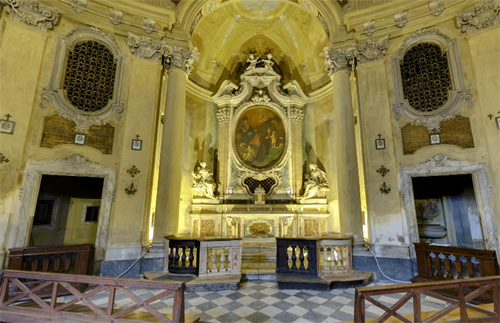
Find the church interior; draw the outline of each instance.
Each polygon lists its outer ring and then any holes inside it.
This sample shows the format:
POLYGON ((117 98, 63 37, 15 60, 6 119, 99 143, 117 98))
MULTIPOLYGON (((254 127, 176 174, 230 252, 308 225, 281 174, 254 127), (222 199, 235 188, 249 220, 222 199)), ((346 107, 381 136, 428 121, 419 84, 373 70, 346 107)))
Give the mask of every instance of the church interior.
POLYGON ((375 258, 394 278, 408 280, 418 273, 416 244, 432 244, 499 252, 500 197, 500 0, 485 0, 0 0, 0 270, 8 267, 10 249, 93 244, 92 274, 113 277, 130 268, 124 277, 141 278, 147 272, 165 270, 170 246, 182 237, 203 242, 238 241, 239 250, 229 253, 230 261, 238 254, 241 259, 238 269, 249 279, 277 273, 276 244, 287 239, 321 242, 332 237, 349 238, 353 270, 377 273, 375 258))

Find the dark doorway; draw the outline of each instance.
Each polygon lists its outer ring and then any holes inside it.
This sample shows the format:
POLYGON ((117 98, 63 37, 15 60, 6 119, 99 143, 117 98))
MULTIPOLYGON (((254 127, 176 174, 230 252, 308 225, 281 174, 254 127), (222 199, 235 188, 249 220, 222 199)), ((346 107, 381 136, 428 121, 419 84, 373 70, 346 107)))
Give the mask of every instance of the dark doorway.
POLYGON ((484 249, 483 238, 481 224, 476 202, 472 178, 470 174, 462 175, 419 177, 412 178, 416 213, 419 232, 421 242, 448 244, 456 246, 484 249))
POLYGON ((43 175, 40 186, 30 238, 30 246, 67 245, 85 243, 95 243, 100 206, 104 180, 104 178, 94 177, 61 176, 55 175, 43 175))

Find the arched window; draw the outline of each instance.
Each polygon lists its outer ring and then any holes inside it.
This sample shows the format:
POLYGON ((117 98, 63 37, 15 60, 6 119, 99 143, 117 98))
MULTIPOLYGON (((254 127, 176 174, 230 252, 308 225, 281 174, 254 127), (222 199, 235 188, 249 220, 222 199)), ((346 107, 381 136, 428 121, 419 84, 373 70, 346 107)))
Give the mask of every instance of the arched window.
POLYGON ((398 53, 393 59, 393 70, 394 74, 396 103, 393 110, 398 121, 403 115, 414 124, 425 124, 429 130, 437 130, 441 121, 455 117, 456 112, 466 101, 471 99, 471 95, 465 91, 463 81, 456 42, 436 30, 431 29, 419 31, 405 40, 398 53))
POLYGON ((54 68, 51 81, 50 88, 43 93, 42 97, 51 103, 54 107, 64 118, 74 121, 77 129, 87 130, 90 125, 104 124, 115 115, 123 111, 123 106, 120 102, 121 84, 121 78, 124 60, 115 41, 109 36, 94 28, 79 28, 59 40, 54 68))

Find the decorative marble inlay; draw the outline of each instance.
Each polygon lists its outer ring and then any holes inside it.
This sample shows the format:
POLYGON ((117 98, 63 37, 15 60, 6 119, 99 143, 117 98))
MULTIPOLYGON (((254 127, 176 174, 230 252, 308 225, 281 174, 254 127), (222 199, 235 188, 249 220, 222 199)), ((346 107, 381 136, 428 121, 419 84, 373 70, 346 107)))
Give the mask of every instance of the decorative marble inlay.
POLYGON ((132 165, 128 170, 127 168, 127 173, 132 177, 134 177, 140 173, 140 170, 134 165, 132 165))
POLYGON ((196 47, 191 50, 184 49, 177 47, 173 47, 166 45, 164 45, 165 51, 164 55, 165 59, 165 68, 168 70, 172 68, 183 70, 186 74, 190 74, 193 68, 194 63, 198 62, 199 57, 199 53, 196 47))
POLYGON ((45 32, 50 29, 52 29, 57 22, 59 17, 59 11, 56 9, 38 4, 37 0, 0 0, 0 4, 7 5, 6 10, 10 19, 35 28, 45 32))
POLYGON ((211 237, 215 236, 215 221, 211 219, 206 219, 208 220, 201 220, 200 235, 200 237, 211 237))
POLYGON ((496 0, 489 0, 478 4, 471 9, 461 12, 457 14, 457 26, 464 32, 471 34, 486 28, 496 25, 500 23, 500 1, 496 0))
POLYGON ((319 220, 317 219, 304 219, 304 236, 309 237, 315 237, 319 236, 319 220))
POLYGON ((153 41, 151 38, 144 36, 139 37, 129 32, 128 40, 128 44, 132 53, 134 54, 134 57, 141 59, 150 61, 155 62, 160 62, 164 51, 164 41, 153 41))
POLYGON ((391 189, 391 186, 389 185, 384 181, 382 185, 381 185, 379 189, 382 192, 380 193, 386 194, 390 193, 391 189))
POLYGON ((268 235, 271 231, 271 229, 268 223, 266 222, 253 222, 249 227, 249 229, 248 229, 251 234, 260 236, 264 235, 268 235))

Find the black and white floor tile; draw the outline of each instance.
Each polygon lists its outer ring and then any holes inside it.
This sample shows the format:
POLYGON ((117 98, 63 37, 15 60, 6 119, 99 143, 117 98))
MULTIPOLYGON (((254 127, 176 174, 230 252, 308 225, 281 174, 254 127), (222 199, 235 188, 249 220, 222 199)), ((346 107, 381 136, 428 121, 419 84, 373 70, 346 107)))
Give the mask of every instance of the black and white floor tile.
MULTIPOLYGON (((311 322, 335 322, 352 321, 354 317, 354 298, 355 288, 334 289, 330 291, 291 290, 279 290, 275 282, 248 281, 241 284, 238 290, 230 290, 203 292, 185 292, 185 315, 200 317, 201 322, 241 323, 246 322, 270 322, 274 323, 311 322)), ((441 309, 446 303, 430 297, 422 297, 422 311, 429 311, 441 309)), ((161 301, 157 301, 151 305, 161 312, 171 313, 173 302, 173 297, 161 301)), ((383 295, 375 298, 380 302, 389 307, 398 301, 397 295, 383 295)), ((373 305, 367 305, 366 310, 367 318, 374 317, 383 314, 383 310, 373 305)), ((132 301, 125 296, 118 293, 116 297, 116 303, 118 307, 126 307, 132 305, 132 301)), ((107 298, 104 293, 90 298, 97 306, 107 306, 107 298)), ((146 289, 135 289, 134 293, 144 299, 153 296, 156 292, 146 289)), ((412 313, 413 306, 410 301, 397 312, 403 314, 412 313)), ((377 286, 390 285, 393 283, 386 281, 378 281, 367 286, 377 286)))

